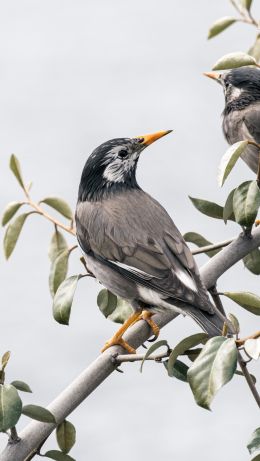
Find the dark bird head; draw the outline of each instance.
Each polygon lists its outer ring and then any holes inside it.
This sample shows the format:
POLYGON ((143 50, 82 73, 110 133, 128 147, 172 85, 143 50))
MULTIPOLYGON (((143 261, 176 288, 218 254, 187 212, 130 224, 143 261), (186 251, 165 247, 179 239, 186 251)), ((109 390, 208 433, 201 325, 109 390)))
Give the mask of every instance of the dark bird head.
POLYGON ((92 201, 96 201, 108 196, 121 190, 139 188, 136 179, 136 167, 141 152, 149 145, 172 131, 170 130, 133 138, 119 138, 113 139, 102 144, 94 150, 87 160, 82 173, 79 189, 78 200, 83 201, 87 200, 92 201))
POLYGON ((260 101, 260 69, 253 67, 244 67, 236 68, 224 73, 208 72, 203 74, 213 79, 217 82, 220 83, 224 91, 226 106, 225 107, 224 114, 228 113, 233 110, 241 110, 256 101, 260 101))

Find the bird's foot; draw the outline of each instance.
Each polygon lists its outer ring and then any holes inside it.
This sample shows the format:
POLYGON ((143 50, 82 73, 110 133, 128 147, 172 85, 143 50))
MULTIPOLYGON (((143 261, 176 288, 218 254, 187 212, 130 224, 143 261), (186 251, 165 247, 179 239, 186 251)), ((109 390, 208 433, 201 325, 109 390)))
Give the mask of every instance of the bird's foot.
POLYGON ((154 314, 152 312, 145 310, 143 310, 137 320, 145 320, 151 328, 154 335, 154 340, 158 338, 160 332, 160 328, 159 327, 151 318, 154 314))
POLYGON ((260 221, 260 220, 256 220, 255 223, 256 228, 258 225, 259 227, 260 221))
POLYGON ((117 335, 114 335, 111 339, 107 341, 101 351, 102 353, 106 350, 112 346, 117 345, 118 345, 124 348, 127 352, 131 354, 135 354, 136 352, 136 350, 127 343, 122 337, 118 337, 117 335))

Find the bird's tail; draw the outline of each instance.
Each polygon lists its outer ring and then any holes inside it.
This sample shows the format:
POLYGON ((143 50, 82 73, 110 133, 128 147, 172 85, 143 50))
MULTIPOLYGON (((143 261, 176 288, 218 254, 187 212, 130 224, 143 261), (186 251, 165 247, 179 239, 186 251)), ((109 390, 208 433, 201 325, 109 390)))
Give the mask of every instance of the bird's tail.
POLYGON ((186 305, 185 310, 200 326, 210 337, 217 336, 221 336, 223 332, 224 324, 226 324, 229 333, 234 334, 233 330, 232 325, 224 315, 218 311, 214 311, 216 312, 211 314, 201 310, 196 307, 186 305))

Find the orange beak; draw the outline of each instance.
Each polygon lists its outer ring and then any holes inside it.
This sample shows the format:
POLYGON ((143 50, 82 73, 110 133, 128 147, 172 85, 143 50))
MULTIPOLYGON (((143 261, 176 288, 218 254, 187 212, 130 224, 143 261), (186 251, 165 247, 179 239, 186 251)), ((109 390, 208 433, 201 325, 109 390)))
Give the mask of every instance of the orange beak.
POLYGON ((219 80, 221 76, 221 74, 216 72, 205 72, 202 74, 210 78, 215 80, 219 80))
POLYGON ((172 132, 172 130, 168 130, 164 131, 161 131, 151 134, 140 136, 138 136, 134 139, 140 139, 140 144, 146 146, 150 145, 151 144, 162 137, 172 132))

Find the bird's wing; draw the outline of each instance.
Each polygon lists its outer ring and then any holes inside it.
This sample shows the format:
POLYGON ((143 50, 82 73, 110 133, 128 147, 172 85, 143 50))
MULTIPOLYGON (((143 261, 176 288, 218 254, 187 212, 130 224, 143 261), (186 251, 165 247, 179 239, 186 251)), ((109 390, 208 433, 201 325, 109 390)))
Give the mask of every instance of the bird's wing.
MULTIPOLYGON (((177 298, 185 302, 191 302, 191 298, 198 297, 198 292, 204 292, 199 276, 197 267, 193 257, 182 236, 163 207, 141 189, 116 195, 99 203, 82 202, 78 204, 76 215, 78 240, 84 252, 92 251, 96 257, 100 258, 107 264, 113 267, 125 276, 144 286, 160 292, 165 297, 177 298)), ((212 312, 212 308, 206 297, 205 302, 201 302, 200 308, 212 312)))
POLYGON ((245 135, 246 139, 248 139, 252 138, 256 143, 260 144, 260 104, 257 104, 252 107, 253 106, 250 106, 250 110, 246 110, 245 113, 244 118, 243 116, 245 126, 248 131, 249 137, 248 136, 246 137, 247 133, 245 131, 245 135))

